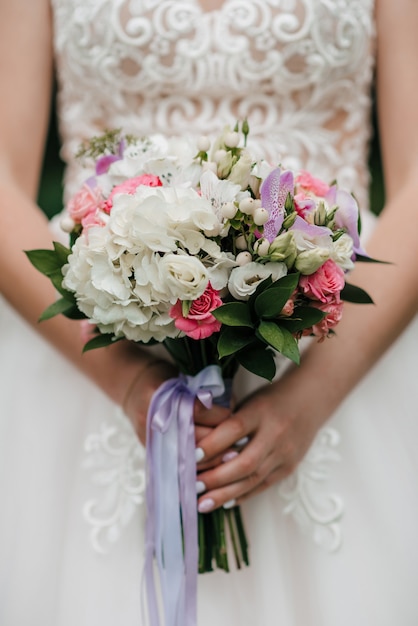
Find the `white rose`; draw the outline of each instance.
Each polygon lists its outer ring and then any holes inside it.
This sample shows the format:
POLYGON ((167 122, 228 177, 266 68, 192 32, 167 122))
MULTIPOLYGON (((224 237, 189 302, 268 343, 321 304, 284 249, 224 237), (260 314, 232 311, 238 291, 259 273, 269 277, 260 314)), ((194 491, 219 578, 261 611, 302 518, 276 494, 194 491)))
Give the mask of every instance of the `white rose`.
POLYGON ((353 240, 348 234, 344 234, 334 242, 332 247, 331 252, 330 258, 336 262, 343 270, 348 271, 353 269, 354 265, 352 260, 353 252, 353 240))
POLYGON ((165 273, 167 288, 174 297, 183 300, 193 300, 201 296, 205 290, 209 279, 208 273, 205 267, 199 259, 195 257, 180 253, 176 254, 168 253, 161 260, 161 270, 165 273))
POLYGON ((239 300, 248 300, 261 282, 270 276, 274 282, 281 278, 287 274, 287 266, 283 263, 277 263, 271 262, 264 265, 256 262, 252 262, 243 266, 234 268, 231 273, 228 284, 229 291, 233 297, 239 300))

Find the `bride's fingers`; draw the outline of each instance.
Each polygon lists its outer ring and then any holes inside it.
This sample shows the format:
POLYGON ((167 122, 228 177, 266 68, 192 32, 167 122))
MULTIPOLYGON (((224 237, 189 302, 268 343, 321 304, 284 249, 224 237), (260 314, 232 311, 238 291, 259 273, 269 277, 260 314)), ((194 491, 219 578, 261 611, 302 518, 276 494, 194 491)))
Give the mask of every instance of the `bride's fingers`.
POLYGON ((276 461, 271 454, 260 467, 255 471, 241 480, 216 489, 209 489, 203 476, 199 476, 199 480, 206 488, 206 492, 198 499, 198 511, 202 513, 209 512, 219 507, 229 508, 244 500, 256 491, 260 491, 266 488, 276 480, 280 480, 281 474, 285 471, 280 467, 275 466, 276 461))
POLYGON ((197 462, 208 461, 218 456, 226 453, 230 449, 234 449, 238 443, 238 448, 247 443, 252 431, 252 423, 246 423, 232 414, 229 418, 224 420, 207 435, 203 440, 199 440, 197 452, 197 462))
POLYGON ((229 408, 219 406, 214 404, 209 410, 196 398, 194 405, 194 423, 200 425, 210 427, 215 427, 227 419, 231 416, 231 409, 229 408))

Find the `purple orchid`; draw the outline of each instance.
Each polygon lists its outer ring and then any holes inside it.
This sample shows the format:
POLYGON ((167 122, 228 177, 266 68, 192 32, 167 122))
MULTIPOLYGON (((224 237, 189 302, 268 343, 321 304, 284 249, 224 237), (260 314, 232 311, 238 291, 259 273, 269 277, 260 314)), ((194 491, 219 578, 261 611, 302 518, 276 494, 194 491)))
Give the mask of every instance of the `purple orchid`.
POLYGON ((277 236, 281 228, 285 215, 285 205, 286 199, 289 193, 293 196, 294 192, 294 179, 292 171, 281 172, 281 168, 275 168, 267 177, 263 182, 260 191, 260 196, 263 207, 268 211, 270 218, 264 226, 264 237, 271 243, 277 236))
POLYGON ((339 190, 336 186, 332 186, 325 198, 330 206, 338 206, 338 209, 335 215, 335 223, 338 229, 339 228, 345 229, 347 233, 353 240, 353 250, 356 255, 368 256, 364 249, 361 246, 358 228, 358 222, 359 210, 358 205, 354 197, 349 193, 343 190, 339 190))
POLYGON ((300 231, 304 235, 310 240, 314 240, 320 237, 326 236, 330 238, 330 242, 331 240, 333 232, 328 227, 322 226, 318 226, 314 224, 310 224, 301 217, 297 216, 294 223, 289 229, 289 231, 300 231))
POLYGON ((123 155, 126 145, 125 141, 123 139, 119 142, 118 153, 116 154, 104 155, 97 160, 96 165, 96 175, 106 174, 112 163, 122 159, 123 155))

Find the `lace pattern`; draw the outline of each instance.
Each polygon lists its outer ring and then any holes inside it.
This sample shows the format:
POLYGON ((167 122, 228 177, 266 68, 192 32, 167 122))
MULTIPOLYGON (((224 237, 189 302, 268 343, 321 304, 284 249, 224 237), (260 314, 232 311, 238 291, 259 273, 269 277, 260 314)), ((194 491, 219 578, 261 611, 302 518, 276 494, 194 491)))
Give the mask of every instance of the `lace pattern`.
MULTIPOLYGON (((99 432, 90 434, 85 443, 86 456, 84 466, 90 473, 95 490, 95 496, 85 503, 83 511, 85 520, 90 525, 90 536, 93 548, 100 553, 107 553, 121 536, 123 531, 134 518, 139 508, 144 506, 145 480, 145 453, 129 422, 122 413, 118 412, 112 423, 102 423, 99 432)), ((339 434, 333 428, 324 428, 318 434, 308 453, 292 475, 279 485, 277 492, 284 504, 283 513, 292 517, 304 533, 310 535, 315 542, 327 551, 335 551, 341 546, 342 535, 340 521, 343 511, 343 503, 340 497, 327 491, 326 484, 333 463, 340 460, 337 450, 339 434)))
POLYGON ((296 169, 305 168, 328 180, 338 178, 340 184, 353 190, 366 207, 368 121, 370 105, 369 90, 373 67, 373 0, 226 0, 218 11, 204 12, 196 0, 52 0, 55 22, 55 42, 60 86, 60 121, 64 141, 63 156, 68 163, 67 190, 72 192, 84 174, 73 160, 73 155, 82 139, 109 127, 119 127, 139 135, 159 132, 170 135, 190 133, 190 127, 195 134, 213 134, 226 124, 247 116, 250 122, 253 149, 275 161, 296 169))

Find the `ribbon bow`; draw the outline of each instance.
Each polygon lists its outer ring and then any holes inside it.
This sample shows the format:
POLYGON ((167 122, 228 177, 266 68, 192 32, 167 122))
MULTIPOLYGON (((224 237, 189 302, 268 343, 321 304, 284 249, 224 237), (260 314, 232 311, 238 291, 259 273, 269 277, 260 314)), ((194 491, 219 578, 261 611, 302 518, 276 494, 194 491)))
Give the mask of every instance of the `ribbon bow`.
POLYGON ((221 396, 225 392, 220 367, 213 365, 207 367, 194 377, 181 375, 162 384, 152 397, 148 413, 146 449, 147 461, 147 482, 146 493, 147 515, 145 534, 145 562, 144 569, 148 609, 151 626, 160 625, 153 561, 155 556, 158 568, 165 621, 165 626, 195 626, 197 609, 198 537, 197 519, 195 441, 193 415, 194 402, 197 397, 207 409, 212 406, 212 399, 221 396))

